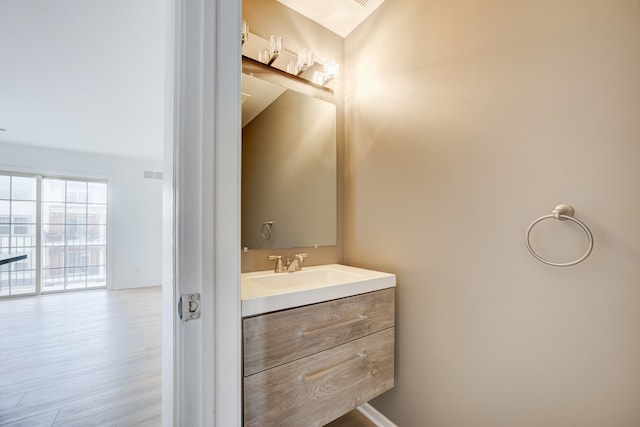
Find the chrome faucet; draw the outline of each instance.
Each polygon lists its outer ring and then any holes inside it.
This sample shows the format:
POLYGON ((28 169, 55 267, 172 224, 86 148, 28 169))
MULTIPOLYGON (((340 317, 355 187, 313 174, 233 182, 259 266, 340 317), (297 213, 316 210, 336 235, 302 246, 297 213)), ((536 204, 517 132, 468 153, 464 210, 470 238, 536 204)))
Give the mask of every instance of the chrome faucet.
POLYGON ((307 253, 302 253, 304 254, 295 254, 293 260, 289 260, 287 257, 286 270, 288 272, 294 272, 301 271, 301 265, 304 261, 305 260, 303 259, 307 257, 307 253))

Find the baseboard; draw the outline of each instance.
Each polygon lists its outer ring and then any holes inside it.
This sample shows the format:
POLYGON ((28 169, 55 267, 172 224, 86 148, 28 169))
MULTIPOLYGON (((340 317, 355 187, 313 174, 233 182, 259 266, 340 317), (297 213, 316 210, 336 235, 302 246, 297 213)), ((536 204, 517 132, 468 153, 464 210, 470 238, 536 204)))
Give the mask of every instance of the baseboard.
POLYGON ((357 409, 366 417, 371 421, 378 427, 398 427, 381 413, 368 403, 358 406, 357 409))

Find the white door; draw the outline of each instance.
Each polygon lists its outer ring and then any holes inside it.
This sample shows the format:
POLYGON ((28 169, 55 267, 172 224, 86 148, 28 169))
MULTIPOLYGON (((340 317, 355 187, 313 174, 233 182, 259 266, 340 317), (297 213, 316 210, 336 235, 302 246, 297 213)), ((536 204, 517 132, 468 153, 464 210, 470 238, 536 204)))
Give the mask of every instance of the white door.
POLYGON ((167 135, 172 135, 165 144, 165 179, 164 224, 163 318, 164 337, 163 352, 163 426, 195 427, 200 426, 232 427, 241 425, 240 316, 240 242, 239 236, 240 192, 240 37, 241 5, 239 0, 164 0, 170 3, 168 24, 173 27, 173 40, 168 41, 169 60, 170 94, 167 135), (180 294, 200 293, 201 318, 187 321, 178 319, 176 308, 180 294))

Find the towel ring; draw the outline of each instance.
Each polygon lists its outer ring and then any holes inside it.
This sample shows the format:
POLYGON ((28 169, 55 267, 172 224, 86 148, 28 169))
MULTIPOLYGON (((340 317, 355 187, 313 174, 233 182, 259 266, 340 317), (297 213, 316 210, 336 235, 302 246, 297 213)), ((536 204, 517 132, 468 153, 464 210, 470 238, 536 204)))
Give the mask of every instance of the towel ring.
POLYGON ((263 240, 270 240, 272 235, 272 228, 274 224, 274 221, 266 221, 268 222, 264 222, 261 226, 261 232, 263 240))
POLYGON ((589 228, 584 223, 573 217, 574 213, 574 209, 569 205, 562 204, 557 206, 552 212, 552 214, 543 216, 533 221, 529 226, 526 233, 526 244, 529 251, 532 255, 540 261, 548 265, 559 267, 563 267, 572 266, 580 263, 588 257, 592 251, 593 247, 593 236, 589 228), (585 232, 589 241, 587 250, 579 259, 565 263, 556 263, 546 260, 537 254, 531 246, 530 237, 531 232, 535 225, 542 221, 552 218, 550 219, 569 220, 580 226, 585 232))

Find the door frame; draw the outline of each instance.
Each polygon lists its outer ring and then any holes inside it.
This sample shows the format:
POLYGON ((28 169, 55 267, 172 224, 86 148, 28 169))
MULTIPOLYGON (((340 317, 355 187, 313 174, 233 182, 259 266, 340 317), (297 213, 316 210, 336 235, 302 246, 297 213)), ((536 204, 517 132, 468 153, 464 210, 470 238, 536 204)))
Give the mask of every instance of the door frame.
POLYGON ((212 426, 229 427, 241 425, 240 191, 241 114, 240 105, 241 41, 240 36, 241 0, 165 0, 167 7, 167 94, 165 156, 165 181, 163 207, 163 426, 212 426), (201 319, 184 322, 178 319, 176 307, 180 294, 196 292, 201 294, 201 319))

